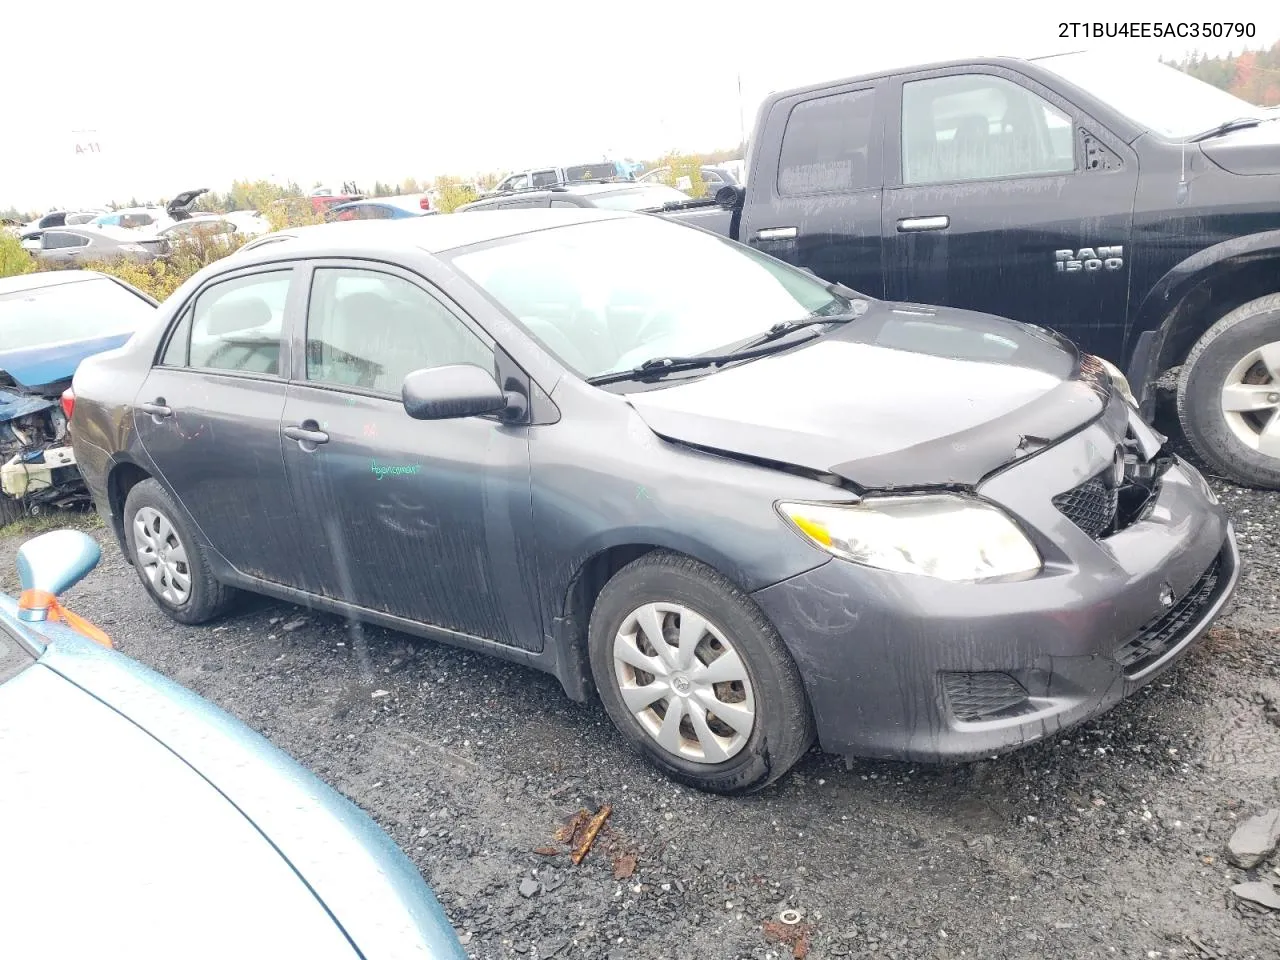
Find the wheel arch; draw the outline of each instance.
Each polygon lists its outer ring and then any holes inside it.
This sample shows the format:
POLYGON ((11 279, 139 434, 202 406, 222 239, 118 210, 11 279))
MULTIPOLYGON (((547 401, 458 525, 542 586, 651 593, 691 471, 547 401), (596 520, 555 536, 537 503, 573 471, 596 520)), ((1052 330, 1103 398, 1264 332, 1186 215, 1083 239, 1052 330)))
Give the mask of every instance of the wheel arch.
POLYGON ((1129 365, 1129 377, 1141 401, 1153 399, 1153 386, 1162 374, 1180 365, 1200 338, 1219 318, 1249 301, 1280 291, 1280 229, 1234 238, 1203 249, 1177 264, 1160 279, 1142 301, 1133 329, 1137 335, 1129 365))
POLYGON ((127 561, 132 565, 133 559, 127 547, 124 525, 124 506, 130 492, 138 483, 154 477, 150 472, 132 460, 122 460, 113 464, 107 473, 106 482, 107 497, 113 531, 127 561))

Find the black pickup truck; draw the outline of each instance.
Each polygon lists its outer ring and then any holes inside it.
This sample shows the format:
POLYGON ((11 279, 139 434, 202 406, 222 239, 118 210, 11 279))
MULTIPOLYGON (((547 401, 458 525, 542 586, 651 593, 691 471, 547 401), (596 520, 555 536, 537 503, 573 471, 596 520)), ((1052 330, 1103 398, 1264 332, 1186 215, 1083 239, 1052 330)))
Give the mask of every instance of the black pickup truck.
POLYGON ((1178 366, 1178 409, 1185 435, 1215 471, 1251 486, 1280 487, 1280 117, 1154 61, 1117 61, 1088 52, 1027 60, 1000 58, 938 64, 844 80, 773 94, 761 106, 747 159, 747 183, 664 214, 725 234, 821 276, 883 299, 978 309, 1056 330, 1125 371, 1144 413, 1153 413, 1156 380, 1178 366))

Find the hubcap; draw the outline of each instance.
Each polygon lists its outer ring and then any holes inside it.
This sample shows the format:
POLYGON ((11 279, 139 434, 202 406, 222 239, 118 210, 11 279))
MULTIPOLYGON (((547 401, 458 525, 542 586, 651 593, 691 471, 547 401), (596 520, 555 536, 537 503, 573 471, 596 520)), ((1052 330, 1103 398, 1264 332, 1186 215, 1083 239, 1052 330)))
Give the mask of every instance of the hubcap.
POLYGON ((186 549, 172 525, 163 514, 151 507, 142 507, 134 516, 135 556, 139 567, 156 593, 173 606, 180 606, 190 598, 191 580, 186 549))
POLYGON ((1227 376, 1221 393, 1221 405, 1227 425, 1235 436, 1248 447, 1264 455, 1280 458, 1280 340, 1262 346, 1248 353, 1237 362, 1227 376))
POLYGON ((688 607, 672 603, 649 603, 637 609, 625 618, 615 637, 613 648, 615 675, 623 701, 644 730, 668 753, 695 762, 714 764, 729 760, 744 748, 755 724, 754 694, 746 667, 733 645, 716 626, 688 607))

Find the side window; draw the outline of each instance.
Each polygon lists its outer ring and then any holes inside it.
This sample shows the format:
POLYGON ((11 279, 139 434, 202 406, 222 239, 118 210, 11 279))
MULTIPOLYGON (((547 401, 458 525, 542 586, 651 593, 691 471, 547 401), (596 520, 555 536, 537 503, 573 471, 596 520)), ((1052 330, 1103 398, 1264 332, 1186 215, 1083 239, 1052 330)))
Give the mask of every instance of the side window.
POLYGON ((991 75, 965 74, 908 82, 902 87, 902 172, 904 184, 940 183, 1071 172, 1075 168, 1071 118, 1040 97, 1016 83, 991 75))
POLYGON ((184 367, 188 365, 188 348, 190 343, 192 320, 194 308, 188 306, 172 333, 160 362, 161 366, 184 367))
POLYGON ((527 174, 522 174, 508 179, 502 189, 511 190, 522 189, 527 188, 530 184, 529 178, 527 174))
POLYGON ((791 110, 783 136, 780 154, 778 188, 781 196, 794 196, 849 191, 872 186, 869 176, 874 98, 874 90, 868 89, 813 99, 798 104, 791 110))
POLYGON ((43 234, 43 249, 57 249, 82 247, 89 245, 89 239, 79 235, 64 232, 50 231, 43 234))
POLYGON ((344 268, 322 268, 315 270, 307 317, 307 380, 353 386, 399 396, 405 376, 416 370, 460 363, 471 363, 492 371, 495 364, 494 352, 439 301, 418 286, 398 276, 371 270, 344 268))
POLYGON ((192 315, 189 360, 190 367, 279 376, 284 312, 291 274, 289 269, 239 277, 214 284, 197 295, 192 315))
POLYGON ((553 185, 559 182, 559 174, 554 170, 535 171, 532 176, 532 185, 535 187, 541 187, 553 185))

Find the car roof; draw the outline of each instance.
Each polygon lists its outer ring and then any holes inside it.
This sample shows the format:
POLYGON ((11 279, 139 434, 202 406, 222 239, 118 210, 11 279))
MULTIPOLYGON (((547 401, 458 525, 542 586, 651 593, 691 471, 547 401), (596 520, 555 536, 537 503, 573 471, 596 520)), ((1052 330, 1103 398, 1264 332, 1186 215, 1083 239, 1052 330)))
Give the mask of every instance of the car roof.
POLYGON ((589 208, 495 210, 483 217, 449 215, 382 220, 343 221, 283 231, 260 238, 249 249, 241 250, 237 257, 252 256, 262 251, 265 258, 274 259, 282 253, 294 254, 303 251, 341 248, 353 251, 369 251, 416 247, 434 255, 484 242, 575 224, 636 216, 630 213, 589 208), (272 236, 288 244, 279 247, 276 242, 267 242, 272 236))
POLYGON ((36 272, 4 278, 0 278, 0 295, 7 294, 83 281, 105 278, 104 274, 92 271, 72 270, 57 270, 53 271, 36 272))

